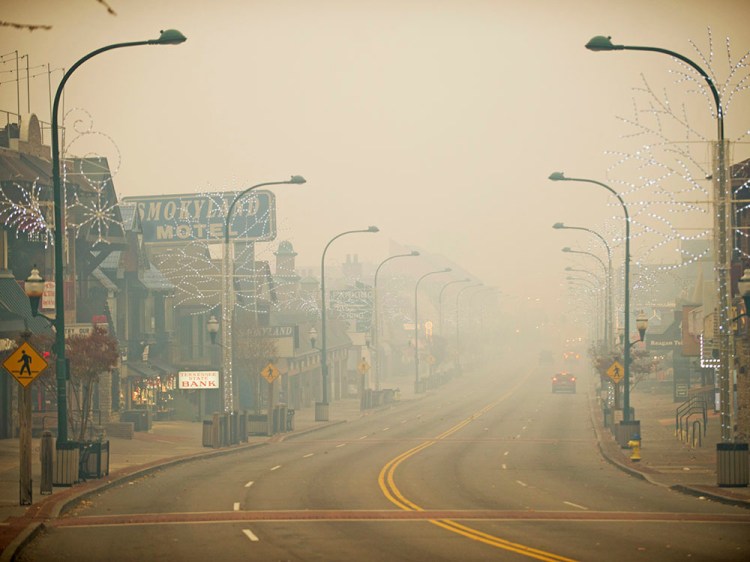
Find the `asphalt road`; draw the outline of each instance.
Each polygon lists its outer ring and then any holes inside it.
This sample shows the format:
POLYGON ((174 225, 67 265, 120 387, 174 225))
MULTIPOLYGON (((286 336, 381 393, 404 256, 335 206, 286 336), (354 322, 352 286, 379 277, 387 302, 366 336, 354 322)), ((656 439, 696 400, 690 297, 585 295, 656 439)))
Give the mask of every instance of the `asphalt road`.
POLYGON ((183 464, 108 490, 78 506, 50 526, 19 554, 19 561, 66 560, 182 560, 424 561, 523 560, 738 560, 750 560, 750 512, 684 495, 630 477, 602 460, 596 445, 585 381, 580 381, 578 394, 551 394, 548 374, 498 368, 481 373, 471 373, 422 398, 339 425, 231 455, 183 464))

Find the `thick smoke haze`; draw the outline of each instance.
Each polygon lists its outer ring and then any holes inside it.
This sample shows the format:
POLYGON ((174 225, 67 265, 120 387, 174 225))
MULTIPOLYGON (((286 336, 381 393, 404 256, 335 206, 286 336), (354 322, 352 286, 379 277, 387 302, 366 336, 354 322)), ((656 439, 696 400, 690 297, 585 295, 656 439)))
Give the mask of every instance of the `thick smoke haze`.
MULTIPOLYGON (((109 43, 155 38, 161 29, 178 28, 189 40, 180 46, 126 48, 97 57, 78 70, 65 88, 65 111, 81 108, 90 114, 95 132, 69 149, 76 154, 96 153, 109 157, 119 197, 234 189, 302 174, 308 184, 276 188, 279 233, 268 254, 285 238, 293 242, 299 266, 317 267, 325 243, 341 231, 378 225, 380 234, 346 238, 330 250, 330 263, 341 263, 349 253, 376 264, 389 255, 391 242, 443 256, 513 299, 536 302, 554 317, 571 307, 564 268, 583 264, 560 251, 563 246, 594 247, 586 236, 552 230, 554 222, 585 226, 612 235, 617 261, 622 259, 622 214, 608 193, 584 185, 549 182, 552 171, 610 182, 640 209, 658 190, 628 190, 645 172, 637 166, 614 166, 622 158, 654 140, 623 121, 649 105, 643 83, 670 100, 705 139, 691 138, 699 162, 706 166, 716 131, 710 100, 703 97, 698 79, 678 81, 685 68, 669 57, 651 53, 592 53, 583 46, 594 35, 611 35, 615 43, 656 46, 680 52, 715 70, 718 83, 728 76, 726 37, 730 37, 732 63, 750 50, 750 5, 744 0, 519 1, 505 0, 382 1, 290 0, 241 1, 151 0, 108 1, 116 15, 94 0, 6 0, 0 7, 0 21, 51 25, 53 29, 30 31, 3 27, 0 36, 0 110, 36 113, 43 122, 51 120, 47 63, 53 92, 65 69, 86 53, 109 43), (15 80, 16 51, 21 58, 20 89, 15 80), (713 46, 712 59, 700 58, 713 46), (24 81, 29 61, 31 83, 24 81)), ((674 243, 652 252, 658 241, 646 237, 647 213, 643 212, 633 240, 633 255, 671 264, 680 258, 674 243)), ((738 139, 750 129, 750 100, 746 91, 733 96, 726 117, 727 138, 738 139)), ((704 217, 679 219, 685 233, 711 221, 704 217)), ((749 157, 748 144, 735 144, 733 161, 749 157)), ((664 134, 683 141, 685 132, 665 128, 664 134)))

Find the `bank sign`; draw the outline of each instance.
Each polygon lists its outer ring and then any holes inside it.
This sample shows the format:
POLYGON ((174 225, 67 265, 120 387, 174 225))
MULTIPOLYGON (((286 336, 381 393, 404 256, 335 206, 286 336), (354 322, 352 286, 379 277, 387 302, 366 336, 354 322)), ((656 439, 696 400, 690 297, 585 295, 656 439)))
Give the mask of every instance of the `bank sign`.
MULTIPOLYGON (((123 201, 135 204, 140 218, 144 242, 151 243, 172 244, 199 240, 220 241, 224 239, 227 214, 230 206, 240 192, 224 192, 219 193, 134 197, 126 197, 123 201)), ((229 238, 233 241, 272 241, 276 236, 275 195, 269 191, 254 191, 240 199, 233 208, 229 233, 229 238)))
POLYGON ((196 389, 203 390, 219 389, 219 371, 179 371, 178 376, 178 385, 179 389, 192 390, 196 389))

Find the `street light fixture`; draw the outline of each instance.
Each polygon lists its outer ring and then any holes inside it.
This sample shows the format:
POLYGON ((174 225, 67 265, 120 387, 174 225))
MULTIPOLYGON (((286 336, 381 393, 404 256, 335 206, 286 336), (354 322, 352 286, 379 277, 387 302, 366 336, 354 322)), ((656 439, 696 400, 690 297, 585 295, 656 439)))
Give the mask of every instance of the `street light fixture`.
POLYGON ((380 390, 380 371, 379 336, 379 308, 378 285, 378 281, 380 269, 388 262, 394 259, 405 257, 415 257, 420 256, 420 252, 415 250, 409 253, 393 255, 383 260, 376 269, 374 277, 374 286, 373 290, 374 294, 373 313, 374 320, 373 325, 373 333, 372 340, 374 352, 375 364, 375 382, 376 390, 380 390))
POLYGON ((613 302, 613 284, 612 254, 610 246, 604 237, 598 231, 584 227, 566 225, 560 221, 552 225, 553 229, 579 230, 587 232, 597 237, 603 244, 607 252, 606 288, 605 303, 605 351, 608 351, 614 342, 614 334, 613 329, 614 325, 613 318, 614 307, 613 302))
MULTIPOLYGON (((225 219, 222 261, 222 279, 224 286, 221 295, 221 324, 224 341, 222 348, 222 372, 223 408, 225 412, 238 410, 238 397, 234 391, 233 370, 232 366, 233 340, 231 333, 232 319, 235 305, 234 298, 234 276, 230 263, 229 250, 231 221, 235 207, 240 200, 252 191, 262 187, 286 184, 300 185, 306 183, 305 177, 294 175, 289 180, 258 183, 248 188, 236 195, 229 206, 225 219)), ((253 291, 255 296, 254 315, 257 326, 258 293, 257 284, 253 275, 254 283, 253 291)), ((215 333, 213 341, 215 344, 215 333)))
POLYGON ((321 261, 321 349, 322 401, 316 403, 315 414, 315 421, 328 421, 329 417, 328 376, 327 348, 326 309, 325 272, 325 257, 329 247, 335 240, 345 235, 355 233, 376 233, 380 231, 377 226, 371 226, 366 229, 351 230, 343 232, 333 237, 326 245, 323 251, 321 261))
POLYGON ((643 311, 640 311, 636 318, 636 327, 639 334, 640 340, 642 343, 644 340, 648 325, 648 318, 643 311))
POLYGON ((24 286, 26 295, 29 298, 32 316, 35 317, 39 315, 38 309, 40 300, 43 295, 44 287, 44 280, 39 273, 39 271, 35 263, 29 275, 25 281, 24 286))
POLYGON ((415 359, 415 393, 420 393, 424 391, 420 388, 419 373, 419 350, 418 337, 419 331, 418 308, 418 289, 422 280, 429 276, 442 273, 446 273, 452 271, 451 267, 429 272, 421 276, 417 281, 415 285, 415 301, 414 316, 414 337, 415 359))
MULTIPOLYGON (((574 181, 594 184, 604 188, 615 196, 620 203, 624 213, 625 221, 625 253, 624 276, 624 329, 625 337, 629 339, 630 329, 630 283, 629 279, 630 273, 630 220, 628 210, 621 196, 613 189, 609 186, 596 180, 581 178, 566 178, 562 172, 554 172, 548 178, 553 181, 574 181)), ((623 396, 623 420, 626 424, 635 420, 631 420, 630 401, 630 346, 625 345, 624 350, 623 387, 624 391, 623 396)), ((564 248, 563 251, 573 251, 569 248, 564 248)))
POLYGON ((158 39, 112 44, 93 51, 84 56, 71 66, 61 79, 55 94, 51 116, 51 138, 54 222, 55 303, 55 313, 54 326, 56 333, 55 340, 58 426, 58 435, 56 446, 59 450, 62 444, 68 442, 67 431, 68 427, 67 404, 67 361, 65 355, 65 343, 64 268, 63 248, 65 244, 63 220, 64 220, 64 200, 61 183, 58 120, 59 108, 64 87, 71 75, 85 62, 95 56, 110 50, 141 45, 176 45, 186 41, 186 37, 176 29, 162 31, 158 39))
POLYGON ((716 160, 714 178, 718 178, 714 191, 714 225, 716 244, 717 281, 719 296, 719 316, 718 320, 719 336, 719 375, 721 438, 723 442, 733 442, 735 438, 731 420, 732 388, 730 373, 731 354, 734 346, 730 321, 730 313, 732 305, 731 280, 732 237, 734 232, 732 224, 733 215, 731 191, 727 177, 727 149, 724 130, 724 112, 720 95, 713 81, 706 71, 688 57, 667 49, 644 46, 618 45, 613 44, 610 36, 595 36, 584 46, 589 50, 597 52, 627 50, 653 52, 664 54, 677 59, 694 69, 704 79, 712 94, 716 109, 717 143, 714 153, 716 160))
POLYGON ((216 339, 219 328, 219 322, 215 316, 211 315, 206 323, 206 327, 212 344, 216 345, 216 339))

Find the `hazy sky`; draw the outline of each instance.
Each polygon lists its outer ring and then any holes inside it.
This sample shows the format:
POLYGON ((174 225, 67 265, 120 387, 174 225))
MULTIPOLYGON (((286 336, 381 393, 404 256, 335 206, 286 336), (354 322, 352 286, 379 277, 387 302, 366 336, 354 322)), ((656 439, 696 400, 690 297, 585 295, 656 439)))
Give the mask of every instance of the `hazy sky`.
MULTIPOLYGON (((745 0, 578 0, 574 1, 522 0, 235 0, 109 0, 116 17, 95 0, 2 0, 0 20, 54 26, 49 32, 0 28, 0 109, 16 112, 15 54, 28 55, 32 71, 31 110, 49 122, 49 93, 46 70, 35 66, 68 67, 87 52, 111 43, 157 37, 161 29, 177 28, 189 38, 183 46, 127 48, 100 55, 78 69, 66 86, 66 109, 83 108, 91 114, 97 134, 81 141, 72 151, 103 153, 118 170, 114 183, 120 196, 233 189, 301 174, 309 180, 306 186, 276 188, 280 239, 290 239, 299 253, 298 265, 317 265, 326 242, 341 231, 377 225, 382 233, 344 237, 327 254, 334 263, 353 253, 377 263, 388 256, 388 240, 447 256, 489 284, 517 297, 539 296, 556 303, 565 292, 565 265, 586 266, 560 251, 563 246, 594 247, 585 235, 550 228, 557 221, 622 236, 621 212, 606 191, 581 184, 548 182, 552 171, 618 183, 635 181, 641 170, 610 168, 618 159, 606 151, 633 154, 648 138, 627 136, 634 131, 616 117, 632 116, 643 77, 676 106, 688 103, 689 123, 710 141, 716 137, 709 105, 690 82, 675 84, 677 63, 664 55, 631 52, 591 53, 583 46, 593 35, 611 35, 616 43, 657 46, 678 51, 706 65, 692 44, 707 53, 710 26, 717 77, 726 78, 726 37, 731 37, 734 60, 750 50, 750 4, 745 0)), ((737 138, 750 128, 750 100, 747 92, 735 96, 727 116, 727 137, 737 138)), ((650 199, 642 189, 624 197, 628 201, 650 199)), ((708 145, 696 141, 698 157, 707 160, 708 145)), ((26 112, 26 84, 22 81, 20 106, 26 112)), ((748 158, 747 145, 739 144, 736 157, 748 158)), ((634 238, 633 257, 647 248, 634 238)), ((53 91, 62 72, 51 75, 53 91)))

